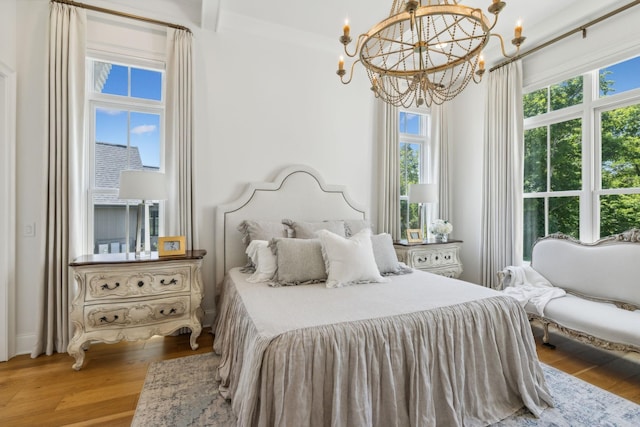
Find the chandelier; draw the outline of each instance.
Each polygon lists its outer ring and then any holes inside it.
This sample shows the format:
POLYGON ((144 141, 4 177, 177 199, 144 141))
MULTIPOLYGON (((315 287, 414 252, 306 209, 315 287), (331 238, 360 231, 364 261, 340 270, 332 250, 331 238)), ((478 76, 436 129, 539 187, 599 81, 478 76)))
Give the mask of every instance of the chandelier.
MULTIPOLYGON (((368 73, 375 96, 392 105, 406 107, 439 104, 452 99, 466 87, 470 80, 479 83, 485 71, 485 63, 481 52, 492 36, 499 38, 503 56, 507 57, 502 36, 490 33, 498 22, 498 14, 506 5, 504 1, 494 0, 487 11, 494 15, 492 24, 481 9, 465 6, 454 0, 428 0, 425 6, 422 0, 394 0, 389 17, 373 26, 368 32, 360 35, 354 52, 350 53, 347 48, 351 40, 349 23, 345 23, 340 41, 344 46, 345 54, 350 57, 360 56, 351 66, 349 76, 345 81, 344 58, 340 57, 337 73, 344 85, 351 82, 355 65, 360 61, 368 73)), ((520 22, 516 26, 512 44, 516 46, 516 56, 525 38, 522 34, 522 26, 520 22)))

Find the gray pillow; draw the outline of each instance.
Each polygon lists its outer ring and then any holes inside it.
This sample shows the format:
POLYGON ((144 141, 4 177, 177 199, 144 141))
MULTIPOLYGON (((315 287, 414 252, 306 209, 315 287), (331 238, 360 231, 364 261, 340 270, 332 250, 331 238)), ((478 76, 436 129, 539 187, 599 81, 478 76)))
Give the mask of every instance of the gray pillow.
POLYGON ((319 230, 327 230, 346 238, 344 221, 340 220, 331 220, 315 222, 298 222, 288 219, 283 219, 282 223, 293 229, 293 237, 301 239, 310 239, 317 238, 315 232, 319 230))
POLYGON ((274 238, 283 237, 287 237, 287 229, 281 222, 271 221, 249 220, 243 220, 237 228, 240 231, 243 237, 243 243, 247 245, 254 240, 264 240, 269 241, 274 238))
POLYGON ((377 235, 372 235, 371 238, 375 260, 379 270, 383 276, 390 275, 398 275, 411 273, 412 269, 403 264, 398 261, 397 255, 393 246, 393 241, 391 235, 386 233, 382 233, 377 235))
POLYGON ((322 282, 326 281, 327 277, 320 241, 317 239, 307 239, 275 238, 270 242, 270 246, 277 259, 276 263, 277 265, 276 272, 272 280, 269 284, 272 286, 286 286, 322 282))
POLYGON ((373 230, 372 225, 369 220, 363 220, 344 220, 345 230, 345 236, 350 237, 356 234, 362 230, 367 228, 373 230))

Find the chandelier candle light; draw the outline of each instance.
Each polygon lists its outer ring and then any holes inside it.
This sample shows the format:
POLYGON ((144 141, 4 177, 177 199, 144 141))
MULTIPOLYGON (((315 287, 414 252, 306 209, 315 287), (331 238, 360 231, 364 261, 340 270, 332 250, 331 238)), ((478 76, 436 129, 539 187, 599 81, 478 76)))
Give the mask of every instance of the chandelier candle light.
POLYGON ((503 56, 510 58, 518 54, 521 45, 525 39, 522 35, 522 22, 517 22, 512 43, 517 49, 513 56, 506 55, 502 35, 491 33, 498 21, 498 14, 507 5, 503 1, 493 0, 487 11, 494 15, 493 24, 480 9, 466 6, 455 0, 428 0, 424 6, 422 0, 394 0, 389 17, 373 26, 368 32, 358 36, 355 51, 349 52, 346 46, 351 42, 349 22, 345 22, 340 40, 348 57, 359 57, 351 65, 348 80, 343 57, 340 57, 337 72, 343 84, 351 83, 355 64, 361 62, 368 74, 375 96, 392 105, 406 107, 439 104, 452 99, 466 87, 470 80, 479 83, 485 71, 485 62, 482 51, 492 36, 499 39, 503 56))

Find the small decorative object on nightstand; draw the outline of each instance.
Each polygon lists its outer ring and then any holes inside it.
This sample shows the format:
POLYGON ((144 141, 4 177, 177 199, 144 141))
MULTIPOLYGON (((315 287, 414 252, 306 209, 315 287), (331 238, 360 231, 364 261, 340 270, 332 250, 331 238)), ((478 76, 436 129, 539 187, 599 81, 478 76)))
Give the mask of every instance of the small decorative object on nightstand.
POLYGON ((410 267, 457 279, 463 273, 463 267, 460 258, 460 252, 463 241, 450 239, 445 242, 438 242, 431 240, 421 243, 395 242, 394 246, 399 261, 404 263, 410 267))
POLYGON ((134 259, 123 253, 87 255, 77 258, 70 265, 76 285, 70 317, 75 329, 74 334, 67 348, 68 354, 75 358, 74 369, 79 370, 83 365, 86 349, 91 341, 113 343, 123 340, 143 340, 155 335, 168 335, 185 326, 191 330, 190 344, 192 349, 198 349, 197 339, 201 331, 203 289, 201 267, 206 250, 192 250, 180 255, 167 256, 160 259, 155 251, 148 259, 134 259))

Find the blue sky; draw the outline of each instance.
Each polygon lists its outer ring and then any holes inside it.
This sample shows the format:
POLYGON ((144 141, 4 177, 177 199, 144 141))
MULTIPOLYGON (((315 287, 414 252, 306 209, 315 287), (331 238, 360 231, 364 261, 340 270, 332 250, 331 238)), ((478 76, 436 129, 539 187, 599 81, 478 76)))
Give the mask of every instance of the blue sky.
POLYGON ((614 90, 611 94, 616 94, 640 87, 640 79, 638 78, 640 75, 640 56, 611 66, 600 70, 601 73, 605 71, 610 71, 611 73, 607 76, 607 80, 611 80, 614 82, 613 86, 614 90))
MULTIPOLYGON (((131 146, 138 147, 143 165, 156 167, 160 167, 160 115, 133 111, 129 113, 125 110, 107 109, 99 108, 96 112, 96 141, 127 146, 127 137, 131 146)), ((162 72, 135 68, 131 68, 131 97, 155 100, 161 100, 162 78, 162 72)), ((129 96, 129 67, 114 64, 102 88, 102 93, 125 96, 129 96)))

